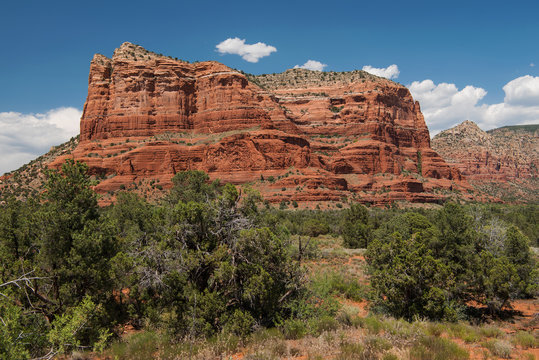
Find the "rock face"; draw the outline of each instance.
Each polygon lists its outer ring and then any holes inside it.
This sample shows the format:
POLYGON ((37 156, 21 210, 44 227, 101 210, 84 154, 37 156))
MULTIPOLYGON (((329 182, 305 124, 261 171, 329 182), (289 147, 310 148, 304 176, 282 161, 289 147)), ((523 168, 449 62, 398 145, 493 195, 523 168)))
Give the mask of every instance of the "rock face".
POLYGON ((455 127, 444 131, 436 135, 432 141, 432 146, 445 160, 459 169, 466 177, 475 186, 496 196, 510 200, 522 200, 534 202, 539 201, 539 184, 537 180, 539 164, 539 125, 509 126, 484 132, 474 123, 470 121, 465 121, 455 127))
MULTIPOLYGON (((92 172, 103 179, 95 189, 104 194, 124 187, 135 188, 145 194, 149 182, 167 188, 173 174, 181 170, 198 169, 208 172, 211 177, 238 184, 251 183, 270 202, 295 201, 305 204, 322 201, 338 202, 345 198, 353 198, 359 201, 384 204, 394 201, 430 202, 443 200, 451 190, 465 190, 470 188, 457 169, 448 165, 430 146, 430 137, 418 104, 403 85, 360 71, 338 73, 292 69, 280 74, 252 76, 229 68, 217 62, 189 63, 153 53, 131 43, 124 43, 111 58, 95 54, 90 67, 88 96, 81 121, 80 143, 70 156, 89 164, 92 172)), ((66 156, 55 159, 51 166, 58 167, 66 156)))

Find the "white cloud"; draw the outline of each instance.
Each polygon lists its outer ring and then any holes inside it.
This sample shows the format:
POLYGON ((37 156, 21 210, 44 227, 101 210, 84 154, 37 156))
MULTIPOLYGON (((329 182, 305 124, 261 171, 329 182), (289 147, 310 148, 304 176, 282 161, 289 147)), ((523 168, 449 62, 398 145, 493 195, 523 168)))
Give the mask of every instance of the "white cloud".
POLYGON ((232 54, 239 55, 245 60, 249 62, 256 63, 260 58, 268 56, 273 52, 278 50, 274 47, 261 42, 254 44, 246 44, 245 41, 247 40, 236 38, 229 38, 216 45, 218 52, 222 54, 232 54))
POLYGON ((530 67, 535 67, 535 65, 532 61, 532 63, 530 63, 530 67))
POLYGON ((375 68, 369 65, 363 66, 362 70, 370 73, 374 75, 390 79, 398 78, 400 72, 397 65, 393 64, 385 68, 375 68))
POLYGON ((327 65, 315 60, 308 60, 306 63, 300 66, 301 65, 295 65, 294 67, 295 69, 298 68, 316 71, 323 71, 323 70, 327 65))
POLYGON ((503 88, 505 92, 504 102, 514 105, 539 105, 539 77, 535 77, 528 75, 514 79, 506 84, 503 88))
POLYGON ((70 107, 60 107, 62 108, 53 109, 43 114, 24 114, 17 112, 0 112, 0 155, 0 174, 16 169, 25 163, 49 151, 51 146, 58 145, 68 140, 79 133, 80 119, 82 112, 78 109, 70 107))
POLYGON ((484 130, 512 124, 522 124, 539 123, 539 78, 527 75, 515 79, 507 83, 503 88, 505 92, 504 102, 495 104, 478 104, 486 96, 487 90, 469 85, 459 90, 455 84, 441 83, 436 85, 432 80, 416 81, 408 86, 415 100, 419 101, 429 129, 432 135, 451 127, 465 120, 471 120, 475 122, 484 130))

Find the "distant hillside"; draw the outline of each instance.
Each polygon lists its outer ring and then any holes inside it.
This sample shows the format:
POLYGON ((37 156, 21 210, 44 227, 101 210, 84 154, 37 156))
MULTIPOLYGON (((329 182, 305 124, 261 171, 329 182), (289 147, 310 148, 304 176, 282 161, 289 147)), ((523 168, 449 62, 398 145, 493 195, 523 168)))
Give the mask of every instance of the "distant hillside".
POLYGON ((520 125, 506 126, 494 129, 488 130, 487 133, 495 133, 495 132, 507 130, 517 132, 515 131, 520 131, 532 133, 536 133, 539 129, 539 124, 532 124, 528 125, 520 125))
POLYGON ((57 146, 53 146, 50 151, 43 155, 22 166, 18 169, 7 173, 0 177, 0 202, 4 201, 13 196, 19 199, 23 199, 29 196, 34 196, 41 192, 45 176, 44 172, 47 168, 48 164, 60 156, 71 154, 79 142, 79 135, 64 143, 57 146))
POLYGON ((466 121, 456 126, 440 133, 432 139, 431 145, 446 161, 456 166, 478 190, 484 191, 491 195, 508 201, 539 202, 539 184, 538 179, 539 157, 539 124, 529 125, 507 126, 485 132, 474 123, 470 121, 466 121))

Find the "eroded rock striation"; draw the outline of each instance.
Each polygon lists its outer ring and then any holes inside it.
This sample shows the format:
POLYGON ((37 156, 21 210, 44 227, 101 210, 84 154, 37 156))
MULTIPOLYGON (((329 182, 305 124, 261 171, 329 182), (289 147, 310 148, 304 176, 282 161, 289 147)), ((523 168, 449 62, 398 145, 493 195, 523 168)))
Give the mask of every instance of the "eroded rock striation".
MULTIPOLYGON (((80 143, 70 156, 89 164, 92 172, 102 180, 96 189, 103 194, 122 188, 135 188, 144 193, 151 182, 151 188, 169 186, 171 177, 178 171, 192 169, 205 170, 212 177, 239 184, 250 183, 270 202, 294 201, 305 204, 328 201, 337 202, 353 198, 359 201, 384 204, 400 200, 415 202, 440 202, 453 190, 467 190, 469 186, 456 168, 450 166, 431 148, 429 133, 418 104, 403 85, 360 71, 338 73, 292 69, 280 74, 252 76, 213 61, 190 63, 153 53, 131 43, 123 43, 110 59, 102 55, 95 55, 90 66, 88 95, 81 121, 80 143)), ((51 165, 57 167, 64 160, 65 156, 56 159, 51 165)))

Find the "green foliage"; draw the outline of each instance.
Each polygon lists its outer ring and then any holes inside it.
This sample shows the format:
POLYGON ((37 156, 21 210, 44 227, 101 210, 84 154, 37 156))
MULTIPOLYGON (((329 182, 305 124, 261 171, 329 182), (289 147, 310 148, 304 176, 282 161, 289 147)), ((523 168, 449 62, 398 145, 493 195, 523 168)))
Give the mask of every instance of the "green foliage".
POLYGON ((526 236, 514 225, 507 230, 504 248, 505 255, 510 263, 515 266, 515 270, 518 277, 518 283, 517 287, 520 294, 524 296, 531 297, 537 295, 539 288, 537 282, 533 280, 538 279, 538 271, 536 262, 532 255, 530 248, 530 242, 526 236))
POLYGON ((316 293, 324 296, 341 295, 349 299, 360 301, 365 297, 366 293, 365 289, 360 284, 357 280, 349 277, 345 277, 343 274, 336 272, 321 272, 312 277, 311 282, 311 288, 315 290, 316 293))
POLYGON ((476 342, 480 339, 480 335, 477 329, 463 322, 458 322, 454 323, 449 323, 446 325, 446 329, 449 335, 453 337, 462 339, 467 343, 471 343, 476 342))
POLYGON ((482 303, 486 304, 492 313, 498 311, 507 305, 508 301, 517 295, 519 279, 514 265, 505 256, 497 257, 486 251, 482 251, 479 256, 479 261, 475 275, 478 292, 477 296, 481 298, 482 303))
POLYGON ((297 319, 292 318, 284 321, 281 326, 281 330, 286 340, 287 339, 298 339, 303 337, 307 332, 307 327, 304 321, 297 319))
POLYGON ((374 316, 367 316, 369 317, 362 318, 360 324, 361 327, 366 329, 370 334, 379 334, 382 330, 384 326, 382 322, 378 317, 374 316))
POLYGON ((1 294, 0 299, 0 359, 21 360, 27 359, 39 354, 40 348, 46 344, 46 339, 42 331, 47 328, 44 319, 35 314, 26 311, 19 306, 13 304, 5 297, 9 294, 1 294))
POLYGON ((52 328, 48 334, 48 340, 55 350, 56 353, 63 354, 71 350, 86 347, 90 344, 94 344, 97 349, 103 349, 103 346, 112 335, 107 329, 100 329, 98 323, 95 321, 102 311, 101 306, 94 304, 90 299, 90 297, 86 297, 78 306, 71 308, 63 314, 56 318, 52 324, 52 328))
MULTIPOLYGON (((116 251, 114 230, 100 218, 96 195, 91 188, 92 184, 85 165, 68 159, 60 171, 48 170, 45 191, 39 200, 22 203, 10 200, 0 218, 0 262, 2 266, 0 282, 4 282, 8 290, 2 294, 8 301, 2 305, 2 312, 18 315, 20 324, 24 324, 24 344, 33 339, 26 349, 33 357, 43 356, 48 351, 54 352, 66 350, 64 345, 69 342, 74 349, 80 344, 90 346, 100 341, 103 346, 109 338, 105 326, 102 333, 93 335, 91 331, 84 329, 75 333, 69 325, 74 316, 80 318, 78 310, 81 301, 85 307, 98 300, 100 308, 111 304, 112 289, 109 274, 109 261, 116 251), (78 338, 66 339, 67 333, 78 338)), ((11 346, 17 346, 17 339, 10 339, 11 346)), ((93 329, 101 329, 100 325, 94 324, 93 329)))
POLYGON ((340 360, 364 359, 364 352, 365 350, 363 344, 359 343, 352 343, 346 342, 342 344, 341 345, 341 353, 338 358, 340 360))
POLYGON ((134 334, 128 338, 127 338, 125 342, 116 342, 111 347, 110 352, 114 359, 125 360, 144 360, 153 358, 156 350, 159 346, 159 335, 152 331, 145 331, 140 333, 134 334))
POLYGON ((453 287, 454 280, 448 267, 444 262, 433 257, 432 252, 427 246, 431 239, 428 232, 420 232, 415 236, 405 240, 398 232, 393 235, 383 243, 379 240, 375 240, 369 245, 367 256, 372 285, 375 296, 374 305, 383 311, 398 317, 403 317, 410 320, 417 316, 427 316, 433 319, 454 319, 456 315, 455 304, 448 301, 449 297, 447 290, 453 287))
POLYGON ((201 202, 205 201, 207 197, 213 199, 216 197, 219 186, 219 181, 215 181, 208 185, 209 177, 204 171, 192 170, 177 173, 172 179, 173 185, 172 189, 167 197, 167 201, 172 204, 175 204, 179 202, 188 202, 190 201, 201 202))
POLYGON ((245 190, 244 200, 239 201, 239 192, 230 184, 221 187, 218 182, 207 185, 207 176, 200 172, 184 172, 176 175, 171 193, 162 206, 152 209, 142 200, 132 196, 123 196, 110 212, 111 220, 122 232, 124 240, 123 248, 113 260, 114 278, 123 281, 122 286, 132 289, 133 316, 141 320, 145 318, 159 326, 164 326, 174 335, 186 334, 208 336, 223 331, 243 336, 251 332, 255 325, 270 326, 289 314, 287 304, 298 296, 300 269, 296 261, 292 259, 291 243, 276 236, 266 227, 253 228, 251 219, 258 216, 257 202, 260 197, 255 191, 245 190))
POLYGON ((310 319, 307 326, 311 335, 315 336, 320 336, 323 332, 334 331, 340 328, 340 324, 333 316, 325 315, 326 316, 317 317, 310 319))
POLYGON ((511 344, 506 341, 502 340, 489 340, 483 344, 492 354, 492 355, 505 359, 510 359, 513 351, 513 346, 512 348, 511 344))
POLYGON ((305 235, 312 237, 317 237, 321 235, 327 235, 330 231, 328 224, 317 219, 307 219, 302 225, 300 229, 300 234, 305 235))
POLYGON ((506 334, 500 329, 494 326, 483 326, 478 329, 479 332, 481 336, 485 337, 489 337, 496 338, 501 337, 506 334))
POLYGON ((438 337, 426 336, 420 339, 410 350, 410 359, 417 360, 429 360, 433 359, 438 360, 455 360, 468 359, 470 354, 465 349, 461 348, 456 344, 447 339, 438 337))
MULTIPOLYGON (((198 171, 180 172, 173 179, 173 188, 162 202, 153 204, 132 193, 119 192, 115 204, 106 208, 99 208, 86 165, 67 160, 60 171, 49 171, 45 190, 39 197, 23 202, 10 198, 0 206, 0 358, 36 358, 83 349, 102 350, 114 335, 111 330, 128 323, 138 328, 159 329, 158 333, 146 331, 114 346, 112 352, 119 358, 152 358, 157 348, 162 359, 188 355, 183 343, 173 343, 180 338, 209 338, 215 351, 236 349, 241 339, 260 328, 277 326, 288 339, 334 331, 344 325, 362 325, 371 335, 383 332, 398 339, 417 339, 417 328, 403 320, 385 319, 373 316, 361 320, 341 309, 338 297, 360 300, 366 297, 364 286, 351 276, 336 272, 323 272, 307 280, 300 262, 316 255, 321 243, 342 236, 347 247, 368 247, 367 255, 374 308, 408 319, 419 317, 454 320, 464 315, 462 310, 470 300, 487 305, 494 314, 517 297, 533 297, 537 292, 537 266, 530 250, 528 236, 537 240, 537 207, 461 206, 449 203, 440 210, 368 209, 356 203, 346 210, 279 210, 272 207, 260 208, 261 195, 251 188, 236 189, 233 185, 210 181, 205 173, 198 171)), ((440 356, 433 348, 447 348, 449 353, 457 351, 433 339, 416 344, 417 356, 440 356)), ((380 355, 387 346, 378 338, 370 338, 361 347, 361 356, 380 355)), ((463 331, 461 339, 474 343, 483 334, 480 330, 463 331)), ((529 337, 518 333, 514 341, 520 344, 531 344, 529 337)), ((271 356, 286 354, 281 345, 274 348, 271 356)))
POLYGON ((411 212, 396 216, 378 228, 374 235, 375 239, 368 248, 367 257, 374 295, 374 304, 377 309, 409 320, 417 316, 425 316, 431 319, 455 320, 464 315, 463 311, 470 300, 487 305, 492 314, 497 313, 516 297, 536 293, 537 271, 531 256, 527 239, 515 228, 508 228, 505 243, 497 244, 495 228, 491 226, 487 234, 480 224, 470 216, 463 206, 448 203, 430 219, 422 215, 411 212))
POLYGON ((359 204, 352 204, 349 209, 344 210, 344 218, 342 228, 342 233, 345 247, 352 248, 366 248, 372 237, 372 229, 369 225, 369 214, 367 208, 359 204))
POLYGON ((236 309, 232 315, 228 318, 224 327, 224 333, 238 335, 236 336, 245 337, 252 332, 253 326, 255 325, 255 321, 251 314, 248 312, 236 309))
POLYGON ((96 195, 91 188, 92 183, 87 172, 87 165, 67 160, 62 167, 62 172, 50 171, 44 196, 45 202, 35 214, 35 219, 38 223, 37 234, 39 251, 36 259, 40 274, 50 280, 51 291, 46 305, 53 311, 79 303, 87 293, 95 294, 102 290, 106 289, 108 268, 108 259, 114 255, 115 249, 113 242, 113 230, 100 222, 98 212, 96 195))
POLYGON ((330 108, 330 112, 331 111, 335 113, 339 113, 344 107, 345 106, 336 107, 338 106, 331 106, 330 108))
POLYGON ((537 348, 539 345, 539 340, 534 337, 534 335, 528 332, 524 331, 517 331, 513 336, 513 343, 520 346, 525 349, 532 348, 537 348))
POLYGON ((343 234, 343 239, 345 247, 350 248, 366 248, 370 242, 371 236, 371 230, 369 226, 365 224, 359 222, 355 222, 345 226, 343 234))

